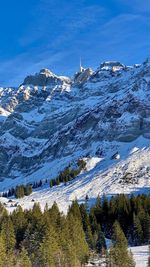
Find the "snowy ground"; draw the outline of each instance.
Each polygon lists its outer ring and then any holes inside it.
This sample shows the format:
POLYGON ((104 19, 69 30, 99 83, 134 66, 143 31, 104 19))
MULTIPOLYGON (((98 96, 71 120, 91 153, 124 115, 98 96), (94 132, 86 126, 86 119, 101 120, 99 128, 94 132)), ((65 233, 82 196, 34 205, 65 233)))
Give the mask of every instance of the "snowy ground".
MULTIPOLYGON (((138 247, 134 247, 128 248, 132 250, 133 255, 136 265, 136 267, 147 267, 148 259, 148 246, 136 246, 138 247)), ((90 259, 88 265, 87 263, 86 267, 97 267, 101 266, 102 267, 106 267, 105 260, 105 258, 94 257, 90 257, 92 258, 90 259)))
POLYGON ((131 250, 133 254, 134 259, 136 263, 136 267, 147 267, 148 259, 148 246, 140 246, 136 247, 132 247, 131 250))

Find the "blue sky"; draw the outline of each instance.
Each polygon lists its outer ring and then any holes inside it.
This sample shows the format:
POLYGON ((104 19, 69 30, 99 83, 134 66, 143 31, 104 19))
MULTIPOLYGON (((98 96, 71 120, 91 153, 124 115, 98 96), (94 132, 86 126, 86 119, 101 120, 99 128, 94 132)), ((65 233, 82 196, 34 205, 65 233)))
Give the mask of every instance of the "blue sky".
POLYGON ((15 86, 20 84, 26 75, 38 72, 41 68, 45 67, 50 69, 58 75, 72 75, 78 69, 80 56, 84 66, 96 68, 103 60, 118 60, 128 65, 143 62, 150 53, 150 0, 69 0, 6 0, 1 2, 0 18, 0 86, 15 86))

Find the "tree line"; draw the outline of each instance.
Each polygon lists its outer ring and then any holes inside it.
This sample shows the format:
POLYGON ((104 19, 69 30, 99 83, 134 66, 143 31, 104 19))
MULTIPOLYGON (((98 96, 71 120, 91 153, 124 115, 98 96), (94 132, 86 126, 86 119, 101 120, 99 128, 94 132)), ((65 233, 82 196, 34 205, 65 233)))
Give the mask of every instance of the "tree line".
POLYGON ((37 182, 35 182, 32 184, 26 184, 28 185, 22 184, 15 187, 10 188, 9 190, 0 194, 0 197, 7 197, 5 198, 15 196, 17 198, 22 198, 22 197, 30 195, 32 193, 32 189, 35 189, 41 187, 48 182, 47 178, 46 180, 41 180, 37 182))
POLYGON ((32 185, 28 184, 29 185, 19 185, 14 188, 15 187, 13 187, 6 192, 3 192, 1 195, 1 197, 7 197, 5 198, 15 196, 17 198, 21 198, 25 196, 29 196, 32 192, 32 185))
POLYGON ((51 188, 56 185, 59 185, 60 183, 64 183, 66 184, 67 182, 72 180, 75 179, 86 166, 86 162, 82 159, 79 159, 77 163, 77 167, 76 168, 72 168, 69 166, 67 167, 62 171, 60 173, 56 178, 50 180, 50 186, 51 188))
POLYGON ((130 245, 137 245, 148 244, 150 241, 150 196, 145 194, 134 196, 135 195, 128 196, 123 194, 119 194, 121 195, 114 196, 109 199, 104 195, 102 198, 98 197, 95 205, 91 208, 89 216, 90 216, 91 220, 95 220, 101 226, 104 233, 106 237, 111 238, 112 232, 112 227, 115 221, 118 221, 124 233, 127 238, 130 245))
MULTIPOLYGON (((64 183, 66 184, 67 182, 72 180, 75 179, 86 166, 86 162, 82 159, 79 159, 77 162, 77 166, 76 168, 72 168, 69 166, 67 167, 62 171, 60 173, 57 177, 50 180, 49 184, 51 188, 56 185, 59 185, 60 183, 64 183)), ((4 192, 0 195, 2 197, 10 197, 14 196, 17 198, 22 198, 31 194, 32 193, 32 189, 35 189, 40 187, 44 184, 48 182, 47 178, 46 180, 40 180, 39 182, 35 182, 32 184, 28 184, 26 185, 22 184, 15 187, 10 188, 8 191, 4 192)))

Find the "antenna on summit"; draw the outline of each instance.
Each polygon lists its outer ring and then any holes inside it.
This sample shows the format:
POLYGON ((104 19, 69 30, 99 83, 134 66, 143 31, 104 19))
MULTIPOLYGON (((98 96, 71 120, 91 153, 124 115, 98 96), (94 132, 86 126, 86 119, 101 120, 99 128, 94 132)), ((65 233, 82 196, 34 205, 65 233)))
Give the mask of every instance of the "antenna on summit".
POLYGON ((81 61, 81 56, 80 59, 80 70, 82 66, 81 61))
POLYGON ((80 58, 80 70, 79 68, 80 73, 83 72, 82 61, 81 60, 81 56, 80 58))

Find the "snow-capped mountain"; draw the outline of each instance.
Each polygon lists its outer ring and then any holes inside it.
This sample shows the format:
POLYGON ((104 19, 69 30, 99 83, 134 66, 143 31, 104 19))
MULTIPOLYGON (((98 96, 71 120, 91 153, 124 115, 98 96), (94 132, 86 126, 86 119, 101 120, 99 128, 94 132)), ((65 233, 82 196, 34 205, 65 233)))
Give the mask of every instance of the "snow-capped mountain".
MULTIPOLYGON (((150 151, 149 147, 150 139, 150 56, 143 64, 130 67, 124 65, 118 62, 104 62, 95 70, 81 68, 75 75, 73 79, 62 76, 57 76, 47 69, 43 69, 37 74, 26 77, 22 85, 17 88, 0 88, 0 185, 1 191, 6 190, 12 186, 20 183, 37 181, 41 179, 48 179, 55 178, 59 172, 69 165, 74 163, 80 158, 84 158, 87 163, 86 171, 82 172, 78 177, 66 186, 62 185, 51 188, 45 187, 41 193, 45 194, 45 202, 49 202, 47 199, 67 201, 67 205, 75 197, 82 199, 88 194, 91 199, 102 193, 113 194, 113 193, 137 191, 142 190, 149 190, 150 186, 150 151), (123 178, 127 176, 132 176, 129 183, 125 184, 123 178), (115 160, 114 154, 118 155, 115 160)), ((36 198, 36 191, 33 196, 36 198)))

